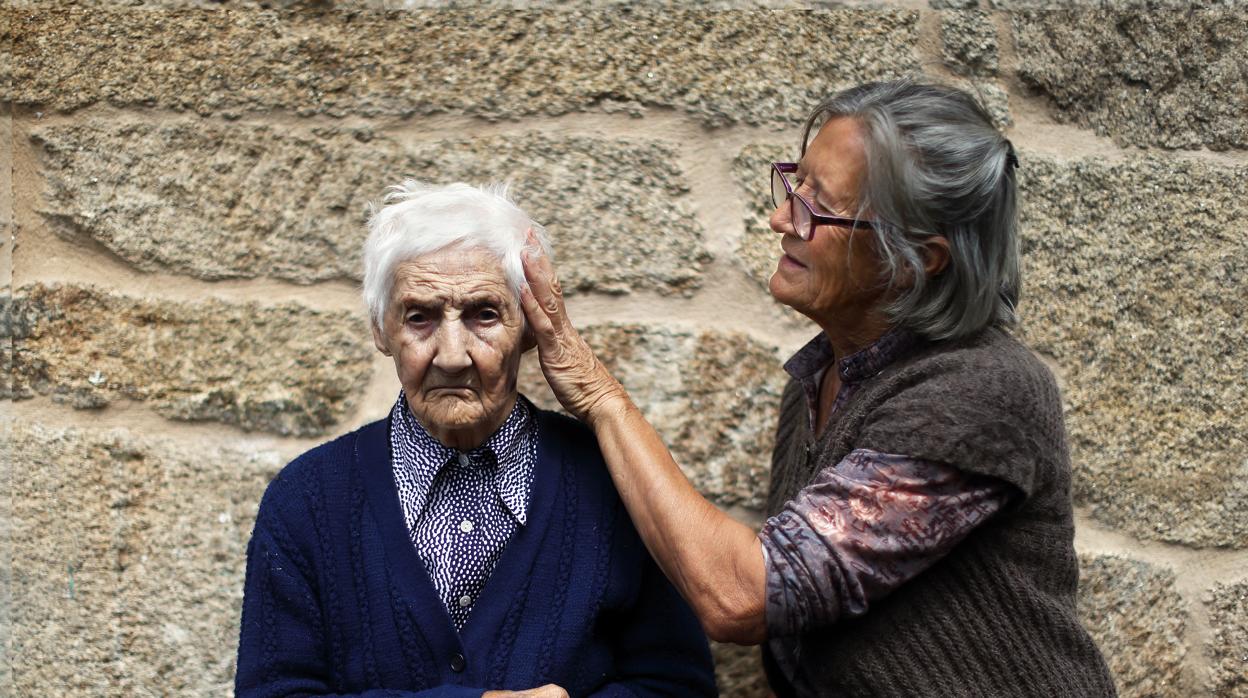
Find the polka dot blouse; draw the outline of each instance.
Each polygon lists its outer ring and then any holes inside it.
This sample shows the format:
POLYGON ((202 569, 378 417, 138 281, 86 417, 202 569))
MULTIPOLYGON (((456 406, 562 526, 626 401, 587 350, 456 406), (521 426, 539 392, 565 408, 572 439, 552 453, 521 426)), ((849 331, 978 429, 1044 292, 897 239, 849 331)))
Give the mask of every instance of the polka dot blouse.
POLYGON ((402 391, 391 412, 391 437, 393 474, 410 537, 456 628, 462 629, 502 553, 518 526, 524 526, 537 453, 537 438, 533 407, 521 396, 501 428, 479 447, 465 453, 444 445, 431 436, 410 412, 402 391))

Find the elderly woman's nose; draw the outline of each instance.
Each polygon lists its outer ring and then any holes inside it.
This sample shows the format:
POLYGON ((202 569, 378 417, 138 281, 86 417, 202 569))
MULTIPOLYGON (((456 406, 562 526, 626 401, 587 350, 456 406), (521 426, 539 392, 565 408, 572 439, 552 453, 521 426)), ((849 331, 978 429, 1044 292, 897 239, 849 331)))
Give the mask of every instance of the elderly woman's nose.
POLYGON ((455 321, 441 323, 436 333, 434 339, 436 351, 433 358, 433 364, 444 371, 451 372, 462 370, 472 365, 472 359, 468 352, 469 332, 462 322, 455 321))
POLYGON ((780 206, 776 207, 769 218, 769 226, 775 232, 782 235, 793 233, 792 222, 790 212, 790 207, 787 202, 782 202, 780 206))

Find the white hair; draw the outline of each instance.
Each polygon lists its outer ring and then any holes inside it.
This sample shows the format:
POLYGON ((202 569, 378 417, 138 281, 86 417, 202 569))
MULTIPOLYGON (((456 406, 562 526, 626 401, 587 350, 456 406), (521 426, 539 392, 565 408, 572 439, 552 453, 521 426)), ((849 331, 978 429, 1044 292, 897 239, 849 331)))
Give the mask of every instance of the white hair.
POLYGON ((402 263, 455 245, 488 250, 496 255, 517 300, 525 280, 521 256, 527 244, 525 232, 531 228, 543 252, 550 256, 551 250, 545 231, 510 199, 506 184, 494 184, 478 187, 463 183, 436 185, 408 179, 387 189, 380 208, 374 206, 367 225, 369 233, 363 247, 363 297, 373 323, 379 328, 384 327, 384 316, 393 287, 395 270, 402 263))

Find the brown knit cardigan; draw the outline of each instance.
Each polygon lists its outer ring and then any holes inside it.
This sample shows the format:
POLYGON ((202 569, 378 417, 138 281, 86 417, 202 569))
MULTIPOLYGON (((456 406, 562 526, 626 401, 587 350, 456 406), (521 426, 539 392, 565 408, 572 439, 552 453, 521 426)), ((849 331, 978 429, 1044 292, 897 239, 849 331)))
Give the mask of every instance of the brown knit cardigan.
POLYGON ((970 534, 939 562, 883 599, 873 602, 865 615, 797 636, 772 639, 764 651, 773 685, 780 696, 1045 696, 1100 697, 1116 695, 1105 661, 1075 615, 1077 564, 1074 552, 1069 460, 1059 394, 1051 373, 1027 349, 1003 331, 991 328, 968 340, 929 344, 892 364, 864 384, 833 417, 817 440, 810 432, 802 390, 792 382, 783 395, 767 509, 774 515, 823 469, 837 464, 851 449, 863 448, 944 462, 1011 483, 1020 493, 1008 508, 970 534), (769 653, 783 653, 798 665, 796 676, 782 676, 769 653))

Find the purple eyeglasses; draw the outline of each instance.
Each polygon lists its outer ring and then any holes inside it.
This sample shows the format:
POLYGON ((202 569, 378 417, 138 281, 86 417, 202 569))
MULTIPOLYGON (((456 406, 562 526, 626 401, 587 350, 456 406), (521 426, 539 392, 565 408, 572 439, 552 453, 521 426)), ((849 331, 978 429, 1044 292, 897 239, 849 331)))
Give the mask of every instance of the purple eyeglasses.
POLYGON ((825 214, 816 211, 814 205, 802 196, 795 193, 786 175, 798 172, 798 163, 773 162, 771 170, 771 184, 772 204, 778 208, 784 200, 789 202, 791 219, 794 230, 806 241, 812 240, 816 225, 832 225, 853 228, 873 229, 872 221, 825 214))

